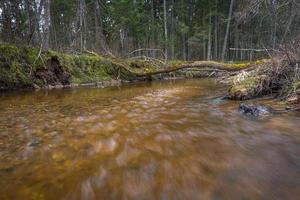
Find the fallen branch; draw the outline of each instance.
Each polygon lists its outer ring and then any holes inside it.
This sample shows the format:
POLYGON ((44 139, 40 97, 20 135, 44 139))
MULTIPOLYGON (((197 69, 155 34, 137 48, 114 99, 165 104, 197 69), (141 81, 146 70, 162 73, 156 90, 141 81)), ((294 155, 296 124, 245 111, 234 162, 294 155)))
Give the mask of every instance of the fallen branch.
POLYGON ((212 61, 198 61, 190 63, 185 63, 181 65, 174 67, 171 66, 171 67, 165 69, 147 73, 143 74, 137 74, 137 76, 150 76, 159 74, 163 73, 167 73, 175 71, 182 69, 189 68, 209 68, 217 70, 222 70, 231 72, 240 71, 241 69, 234 67, 233 64, 229 64, 216 62, 212 61))
POLYGON ((235 51, 253 51, 251 52, 255 51, 253 52, 259 52, 272 51, 281 52, 279 50, 275 49, 253 49, 249 48, 251 49, 241 48, 231 48, 228 50, 235 51))
POLYGON ((151 51, 149 52, 154 51, 155 52, 156 51, 160 52, 163 56, 166 61, 166 56, 165 52, 161 49, 154 49, 140 48, 142 49, 137 49, 133 51, 128 54, 128 57, 130 57, 130 55, 136 53, 136 52, 147 51, 151 51))
POLYGON ((85 49, 84 52, 95 56, 99 56, 99 54, 95 53, 96 52, 90 51, 85 49))

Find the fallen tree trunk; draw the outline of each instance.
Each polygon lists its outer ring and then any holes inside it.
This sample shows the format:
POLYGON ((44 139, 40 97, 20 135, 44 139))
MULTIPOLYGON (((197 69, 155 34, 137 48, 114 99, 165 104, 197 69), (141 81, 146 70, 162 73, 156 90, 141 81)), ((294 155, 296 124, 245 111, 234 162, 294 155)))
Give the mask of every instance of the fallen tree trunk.
POLYGON ((136 74, 139 76, 150 76, 164 73, 168 73, 179 70, 189 68, 208 68, 217 70, 234 71, 239 71, 239 69, 233 67, 229 64, 221 63, 210 61, 196 61, 198 62, 189 63, 185 63, 181 65, 177 66, 169 67, 168 68, 152 72, 149 72, 145 74, 136 74))
MULTIPOLYGON (((122 63, 114 61, 112 62, 113 66, 108 73, 118 79, 131 80, 138 79, 136 80, 148 78, 152 76, 163 74, 166 74, 184 69, 194 68, 192 69, 199 68, 204 70, 215 71, 220 71, 228 72, 234 74, 242 70, 249 71, 250 71, 254 69, 259 65, 256 63, 234 64, 232 63, 224 63, 212 61, 206 61, 184 62, 176 62, 172 64, 172 63, 167 67, 162 67, 162 69, 153 70, 149 69, 148 71, 133 71, 130 67, 123 63, 122 63)), ((264 60, 266 61, 260 61, 263 63, 268 62, 268 60, 264 60)))

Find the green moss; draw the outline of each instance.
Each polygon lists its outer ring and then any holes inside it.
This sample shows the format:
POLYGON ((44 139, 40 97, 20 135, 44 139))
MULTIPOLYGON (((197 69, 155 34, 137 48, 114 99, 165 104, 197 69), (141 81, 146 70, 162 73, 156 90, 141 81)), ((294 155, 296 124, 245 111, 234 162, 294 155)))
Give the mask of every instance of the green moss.
POLYGON ((229 65, 232 67, 238 69, 242 69, 248 67, 249 67, 250 63, 241 63, 239 64, 235 64, 229 65))
POLYGON ((6 45, 0 44, 0 88, 2 89, 18 87, 25 87, 31 85, 32 83, 30 76, 30 70, 31 70, 25 58, 27 56, 23 56, 22 51, 22 50, 12 45, 6 45))
POLYGON ((36 72, 41 69, 48 70, 52 59, 56 59, 59 65, 65 73, 70 74, 70 81, 73 83, 77 83, 98 82, 112 79, 110 75, 107 72, 107 68, 111 66, 111 61, 100 56, 80 55, 71 55, 60 53, 53 51, 44 52, 39 55, 40 51, 37 49, 29 47, 21 47, 19 48, 13 45, 0 44, 0 86, 2 89, 23 87, 28 87, 33 85, 33 83, 42 86, 46 83, 35 76, 36 72))
POLYGON ((299 80, 295 80, 290 84, 283 85, 285 86, 282 89, 282 94, 283 94, 287 97, 291 96, 295 96, 295 95, 300 97, 300 82, 299 80))
POLYGON ((272 90, 272 79, 273 78, 268 75, 255 75, 257 76, 250 77, 238 82, 232 86, 229 90, 229 96, 233 99, 238 99, 243 100, 257 97, 258 96, 270 93, 272 90))
POLYGON ((111 80, 111 78, 106 72, 106 65, 109 64, 106 60, 101 57, 84 55, 80 55, 82 56, 63 56, 59 57, 59 60, 62 66, 70 73, 72 77, 71 81, 74 83, 80 83, 95 82, 100 81, 111 80))
POLYGON ((233 99, 240 99, 242 100, 251 98, 257 95, 257 82, 258 84, 257 78, 252 77, 241 81, 238 83, 232 86, 229 90, 229 96, 233 99))
POLYGON ((188 64, 192 62, 185 61, 181 61, 173 60, 175 61, 171 61, 168 63, 171 67, 172 68, 176 68, 184 64, 188 64))
POLYGON ((255 65, 262 65, 270 61, 271 60, 265 59, 260 59, 262 60, 258 60, 251 62, 235 62, 232 64, 228 64, 229 67, 232 67, 238 69, 242 69, 255 65))
POLYGON ((237 91, 245 88, 250 88, 256 85, 256 78, 251 77, 241 81, 232 88, 233 91, 237 91))
POLYGON ((3 57, 8 60, 15 59, 17 55, 18 57, 20 52, 19 50, 16 46, 12 45, 10 45, 0 44, 0 47, 1 57, 3 57))
POLYGON ((143 68, 147 67, 147 63, 143 60, 134 60, 130 62, 129 63, 129 67, 134 68, 143 68))
POLYGON ((300 89, 300 81, 295 81, 293 84, 293 88, 295 91, 300 89))
POLYGON ((39 66, 43 65, 43 63, 40 57, 38 57, 39 53, 39 50, 34 48, 28 47, 21 47, 20 50, 20 55, 25 62, 29 65, 34 68, 38 68, 39 66))
POLYGON ((162 64, 162 63, 155 62, 153 59, 153 61, 147 60, 139 60, 135 59, 131 60, 130 59, 122 62, 124 66, 127 66, 127 69, 131 71, 132 72, 140 74, 144 74, 152 72, 160 69, 163 67, 162 64))
POLYGON ((195 76, 194 72, 190 71, 188 71, 185 73, 185 77, 188 78, 193 78, 195 76))

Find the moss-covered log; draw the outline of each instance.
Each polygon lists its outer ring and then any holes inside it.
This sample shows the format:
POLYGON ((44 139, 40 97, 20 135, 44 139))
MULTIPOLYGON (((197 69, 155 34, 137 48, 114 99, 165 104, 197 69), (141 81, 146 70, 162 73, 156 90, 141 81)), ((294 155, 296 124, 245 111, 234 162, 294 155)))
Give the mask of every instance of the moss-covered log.
POLYGON ((163 65, 156 67, 150 65, 145 64, 145 62, 140 62, 138 66, 132 67, 131 62, 117 61, 112 61, 113 67, 112 72, 109 73, 116 78, 121 77, 121 79, 129 80, 138 79, 151 79, 151 75, 152 76, 163 74, 167 74, 178 71, 186 69, 188 70, 195 71, 195 69, 200 69, 210 71, 221 71, 233 73, 242 70, 250 70, 254 68, 259 64, 269 62, 269 60, 261 60, 259 61, 239 64, 231 63, 224 63, 212 61, 197 61, 193 62, 185 61, 173 61, 167 64, 168 65, 163 65))

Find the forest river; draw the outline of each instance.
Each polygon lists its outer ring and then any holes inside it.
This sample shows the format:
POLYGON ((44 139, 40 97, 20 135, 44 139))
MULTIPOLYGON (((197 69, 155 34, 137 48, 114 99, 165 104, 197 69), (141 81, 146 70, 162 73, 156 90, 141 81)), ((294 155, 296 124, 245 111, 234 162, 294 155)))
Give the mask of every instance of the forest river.
MULTIPOLYGON (((300 195, 300 112, 275 115, 254 120, 241 115, 238 110, 239 102, 224 100, 220 97, 226 93, 227 88, 209 79, 202 79, 130 84, 117 87, 102 88, 83 88, 48 91, 3 93, 0 98, 0 200, 10 199, 35 200, 80 199, 84 200, 97 199, 259 199, 297 199, 300 195)), ((279 101, 268 99, 255 100, 276 107, 282 106, 279 101)))

